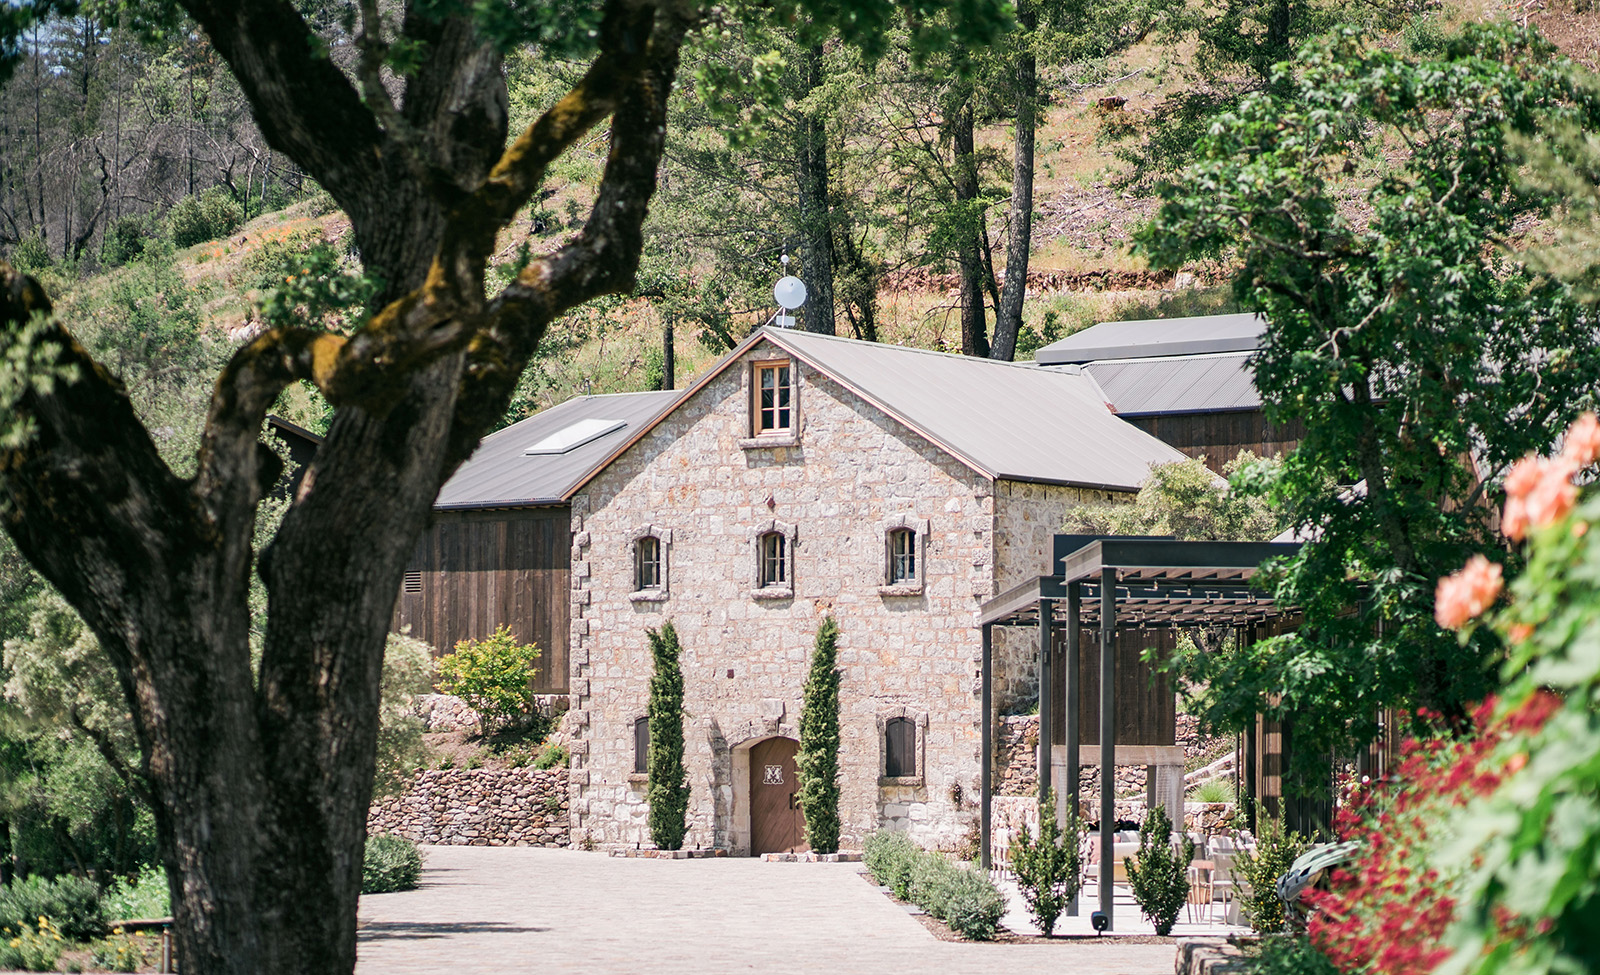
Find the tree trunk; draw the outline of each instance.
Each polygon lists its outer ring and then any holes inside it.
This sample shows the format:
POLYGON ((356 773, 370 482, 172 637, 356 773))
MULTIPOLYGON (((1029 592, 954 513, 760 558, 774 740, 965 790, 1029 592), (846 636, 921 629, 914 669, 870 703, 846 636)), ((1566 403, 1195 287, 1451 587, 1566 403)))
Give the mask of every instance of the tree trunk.
POLYGON ((997 310, 991 358, 1008 361, 1014 360, 1017 339, 1021 328, 1030 256, 1033 207, 1035 139, 1037 120, 1037 65, 1031 46, 1038 16, 1030 3, 1022 2, 1017 7, 1018 22, 1025 35, 1024 46, 1015 66, 1016 110, 1012 197, 1010 207, 1005 266, 1005 281, 997 310))
POLYGON ((669 319, 665 324, 663 338, 662 390, 675 390, 675 347, 674 322, 669 319))
MULTIPOLYGON (((799 123, 796 147, 802 267, 808 291, 803 312, 806 331, 835 335, 834 275, 827 153, 826 117, 819 113, 806 111, 799 123)), ((802 98, 820 86, 823 80, 823 51, 820 43, 805 50, 801 57, 803 87, 802 98)))
POLYGON ((959 252, 962 353, 971 356, 988 357, 990 353, 987 331, 985 299, 983 285, 984 274, 981 235, 976 221, 982 218, 975 208, 979 190, 976 165, 973 109, 970 91, 957 109, 952 135, 952 145, 955 156, 955 194, 957 205, 968 224, 963 230, 959 252))

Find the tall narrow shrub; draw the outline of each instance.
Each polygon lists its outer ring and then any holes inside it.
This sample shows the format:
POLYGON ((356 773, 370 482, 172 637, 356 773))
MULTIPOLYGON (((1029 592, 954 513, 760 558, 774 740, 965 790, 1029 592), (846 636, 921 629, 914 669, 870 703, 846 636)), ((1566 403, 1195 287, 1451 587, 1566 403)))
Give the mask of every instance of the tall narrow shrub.
POLYGON ((800 784, 799 798, 806 823, 806 836, 813 852, 837 853, 840 833, 839 800, 839 747, 840 743, 839 704, 840 673, 836 665, 838 626, 831 616, 824 619, 816 635, 810 668, 804 689, 800 720, 800 740, 797 767, 800 784))
POLYGON ((1020 891, 1031 915, 1045 936, 1052 936, 1054 923, 1080 889, 1081 875, 1077 817, 1070 809, 1064 830, 1058 821, 1053 794, 1047 789, 1040 803, 1040 825, 1038 838, 1033 838, 1024 822, 1011 847, 1011 861, 1020 891))
POLYGON ((1130 887, 1143 915, 1154 925, 1157 935, 1168 935, 1188 898, 1190 887, 1187 876, 1188 866, 1193 859, 1194 843, 1185 836, 1182 840, 1181 849, 1175 849, 1172 840, 1172 824, 1163 806, 1157 805, 1149 811, 1140 830, 1140 847, 1138 853, 1125 862, 1130 887))
POLYGON ((675 629, 669 620, 661 628, 647 630, 654 666, 648 706, 649 743, 647 796, 649 807, 648 823, 652 841, 661 850, 680 850, 685 836, 689 790, 684 762, 683 702, 684 686, 680 662, 681 651, 675 629))

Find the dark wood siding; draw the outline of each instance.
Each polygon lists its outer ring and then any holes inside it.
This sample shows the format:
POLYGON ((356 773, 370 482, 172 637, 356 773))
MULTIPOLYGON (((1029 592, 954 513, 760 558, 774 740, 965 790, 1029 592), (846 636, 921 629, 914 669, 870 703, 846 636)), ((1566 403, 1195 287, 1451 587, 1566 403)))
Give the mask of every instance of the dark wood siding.
POLYGON ((407 572, 414 585, 402 587, 394 617, 395 629, 410 625, 411 633, 445 654, 460 640, 485 638, 501 625, 508 625, 519 640, 536 644, 542 651, 534 688, 541 694, 568 693, 568 635, 571 537, 569 508, 564 507, 437 513, 435 523, 419 542, 407 572))
MULTIPOLYGON (((1144 630, 1123 627, 1119 630, 1116 666, 1116 743, 1132 745, 1173 745, 1176 741, 1176 701, 1169 678, 1141 659, 1145 648, 1154 647, 1169 651, 1175 647, 1176 631, 1169 628, 1144 630)), ((1097 630, 1081 628, 1079 673, 1083 684, 1079 727, 1080 745, 1099 744, 1100 655, 1097 630)), ((1052 670, 1056 691, 1052 703, 1052 736, 1055 744, 1065 744, 1066 677, 1064 639, 1057 638, 1052 670)))
POLYGON ((1217 471, 1247 449, 1261 458, 1291 452, 1304 436, 1304 425, 1298 422, 1283 426, 1269 425, 1259 410, 1136 417, 1123 417, 1129 422, 1191 457, 1205 456, 1207 467, 1217 471))

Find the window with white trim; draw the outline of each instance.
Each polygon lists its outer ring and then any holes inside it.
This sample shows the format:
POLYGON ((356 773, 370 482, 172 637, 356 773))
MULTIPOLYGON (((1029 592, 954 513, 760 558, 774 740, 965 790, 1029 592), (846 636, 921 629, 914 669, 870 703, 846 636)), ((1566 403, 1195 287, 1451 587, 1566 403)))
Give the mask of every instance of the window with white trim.
POLYGON ((789 582, 787 567, 788 559, 787 540, 781 532, 771 531, 760 536, 760 552, 759 583, 761 587, 788 586, 789 582))
POLYGON ((919 579, 915 545, 915 533, 909 529, 900 528, 892 530, 888 533, 888 556, 889 560, 888 585, 913 584, 919 579))

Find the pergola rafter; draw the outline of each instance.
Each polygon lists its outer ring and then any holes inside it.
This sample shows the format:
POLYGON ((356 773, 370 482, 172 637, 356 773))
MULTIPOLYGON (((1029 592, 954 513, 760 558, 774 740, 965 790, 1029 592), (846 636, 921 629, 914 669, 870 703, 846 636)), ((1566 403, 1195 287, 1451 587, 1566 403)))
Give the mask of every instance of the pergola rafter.
POLYGON ((1086 625, 1099 633, 1100 850, 1099 908, 1113 927, 1113 857, 1115 822, 1116 635, 1119 628, 1199 627, 1236 628, 1272 621, 1290 623, 1298 617, 1294 608, 1277 605, 1271 594, 1255 587, 1252 582, 1262 562, 1296 553, 1299 543, 1182 541, 1170 538, 1058 535, 1055 540, 1056 575, 1037 577, 985 602, 977 615, 982 632, 982 859, 987 870, 991 858, 992 674, 992 629, 997 626, 1035 628, 1039 631, 1040 798, 1051 782, 1053 679, 1051 664, 1053 631, 1065 626, 1066 780, 1075 803, 1079 770, 1079 724, 1081 681, 1078 674, 1080 629, 1086 625))

